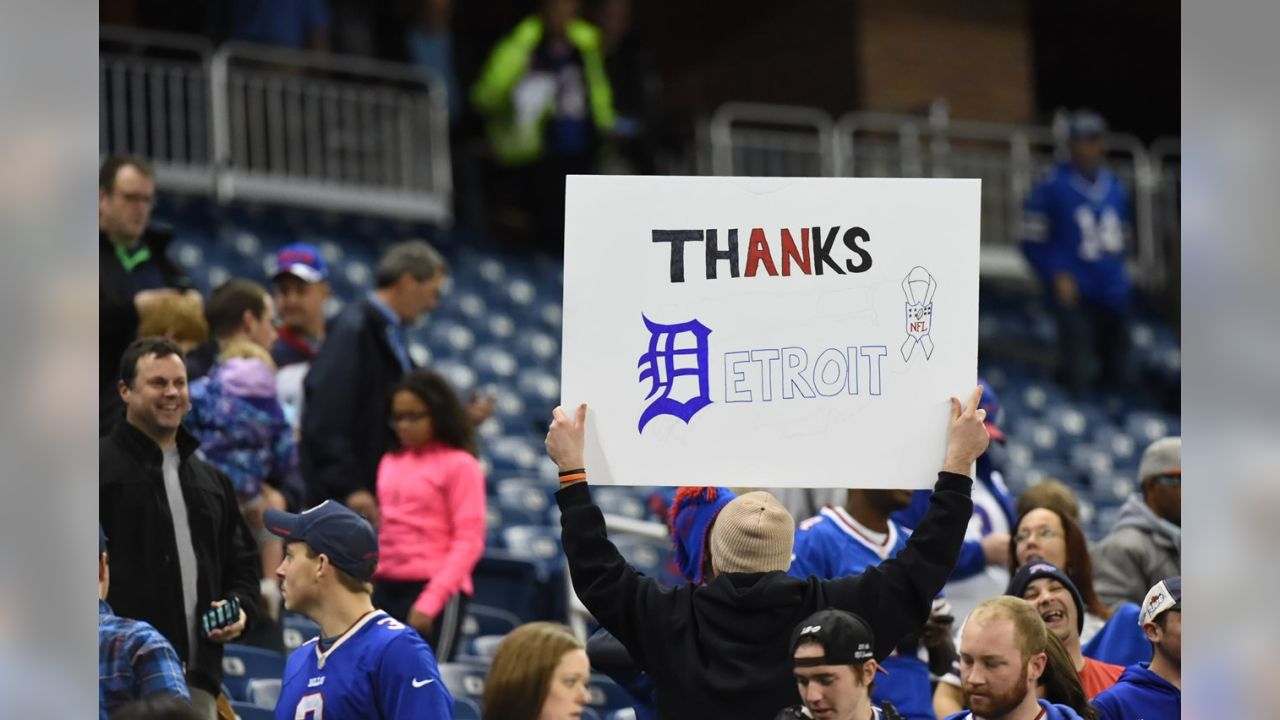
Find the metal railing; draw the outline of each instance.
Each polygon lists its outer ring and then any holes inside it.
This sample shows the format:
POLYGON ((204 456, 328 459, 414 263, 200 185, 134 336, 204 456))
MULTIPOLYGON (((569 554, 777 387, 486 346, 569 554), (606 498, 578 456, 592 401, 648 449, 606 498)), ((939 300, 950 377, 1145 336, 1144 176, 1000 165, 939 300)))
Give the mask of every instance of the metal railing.
POLYGON ((441 222, 451 221, 452 189, 445 83, 413 65, 233 42, 216 49, 196 37, 102 27, 100 34, 100 137, 102 153, 131 152, 151 159, 156 164, 158 185, 176 190, 214 193, 219 200, 245 199, 441 222))
POLYGON ((105 27, 100 30, 99 101, 100 152, 104 154, 128 153, 148 158, 155 167, 159 185, 185 192, 211 192, 213 188, 213 156, 209 128, 209 91, 206 60, 212 51, 211 45, 199 38, 165 33, 142 33, 105 27))
MULTIPOLYGON (((938 101, 925 116, 852 111, 835 120, 819 109, 751 103, 727 103, 717 110, 700 136, 710 144, 711 172, 717 175, 798 175, 844 177, 965 177, 982 179, 982 270, 985 275, 1030 277, 1017 245, 1023 201, 1041 174, 1066 155, 1064 118, 1059 117, 1054 127, 1025 126, 950 119, 945 103, 938 101)), ((1134 274, 1139 283, 1154 290, 1167 281, 1170 245, 1165 239, 1177 233, 1176 214, 1168 210, 1179 194, 1176 139, 1148 149, 1132 134, 1108 134, 1109 166, 1131 192, 1134 217, 1134 274)))

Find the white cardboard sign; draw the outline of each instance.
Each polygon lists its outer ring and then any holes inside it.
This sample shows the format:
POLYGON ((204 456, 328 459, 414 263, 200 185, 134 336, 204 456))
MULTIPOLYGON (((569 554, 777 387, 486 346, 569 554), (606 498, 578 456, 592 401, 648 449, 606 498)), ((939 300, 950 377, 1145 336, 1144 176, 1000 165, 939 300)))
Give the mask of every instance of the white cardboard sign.
POLYGON ((593 484, 931 488, 943 459, 951 395, 965 400, 976 383, 980 192, 979 180, 571 176, 567 179, 562 394, 566 410, 588 402, 586 465, 593 484))

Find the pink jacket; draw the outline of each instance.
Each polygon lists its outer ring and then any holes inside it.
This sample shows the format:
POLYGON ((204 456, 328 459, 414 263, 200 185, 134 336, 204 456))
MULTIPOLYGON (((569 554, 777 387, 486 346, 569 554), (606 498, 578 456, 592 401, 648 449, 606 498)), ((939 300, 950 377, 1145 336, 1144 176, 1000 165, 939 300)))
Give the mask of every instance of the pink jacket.
POLYGON ((477 459, 465 451, 433 442, 420 450, 388 453, 382 457, 377 475, 377 493, 382 521, 378 530, 380 557, 374 580, 429 581, 413 607, 431 617, 437 617, 450 597, 459 591, 473 594, 471 573, 483 553, 486 528, 486 504, 483 472, 477 459))

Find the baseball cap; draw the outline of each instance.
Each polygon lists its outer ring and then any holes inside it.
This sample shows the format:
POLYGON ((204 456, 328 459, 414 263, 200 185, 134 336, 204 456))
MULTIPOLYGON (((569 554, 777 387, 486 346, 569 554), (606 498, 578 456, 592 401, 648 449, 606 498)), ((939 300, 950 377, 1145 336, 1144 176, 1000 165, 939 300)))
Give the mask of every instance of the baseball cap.
POLYGON ((1052 564, 1041 560, 1032 560, 1020 568, 1012 578, 1006 591, 1006 595, 1022 598, 1032 581, 1043 578, 1050 578, 1058 581, 1071 593, 1077 609, 1077 618, 1078 632, 1083 631, 1085 608, 1082 595, 1066 573, 1052 564))
POLYGON ((1145 449, 1140 462, 1138 476, 1139 482, 1151 477, 1164 476, 1181 476, 1181 437, 1164 437, 1153 442, 1145 449))
POLYGON ((333 565, 359 580, 371 581, 378 559, 378 543, 376 533, 368 521, 346 506, 331 500, 326 500, 321 504, 297 514, 270 509, 264 512, 264 524, 271 533, 291 542, 304 542, 318 552, 327 556, 333 565))
POLYGON ((1104 134, 1107 128, 1105 120, 1098 114, 1090 110, 1081 109, 1071 114, 1068 123, 1069 139, 1074 140, 1099 137, 1104 134))
POLYGON ((316 246, 306 243, 295 243, 286 246, 279 250, 275 256, 270 275, 273 281, 282 274, 291 274, 309 283, 315 283, 327 279, 328 275, 327 265, 320 250, 316 246))
POLYGON ((106 552, 107 548, 107 538, 103 529, 99 522, 99 554, 106 552))
POLYGON ((1139 614, 1138 623, 1140 627, 1149 622, 1154 622, 1160 614, 1168 610, 1181 610, 1181 579, 1179 575, 1160 581, 1147 592, 1139 614))
POLYGON ((984 423, 992 440, 1004 442, 1007 438, 997 425, 1001 420, 1002 406, 994 388, 984 379, 979 379, 978 383, 983 387, 982 397, 978 407, 986 411, 984 423))
MULTIPOLYGON (((812 614, 794 628, 791 637, 790 647, 792 656, 803 642, 816 642, 824 649, 823 657, 794 660, 794 665, 802 667, 825 665, 858 665, 874 659, 874 634, 868 623, 858 615, 839 609, 825 609, 812 614)), ((879 672, 885 672, 882 667, 879 672)))

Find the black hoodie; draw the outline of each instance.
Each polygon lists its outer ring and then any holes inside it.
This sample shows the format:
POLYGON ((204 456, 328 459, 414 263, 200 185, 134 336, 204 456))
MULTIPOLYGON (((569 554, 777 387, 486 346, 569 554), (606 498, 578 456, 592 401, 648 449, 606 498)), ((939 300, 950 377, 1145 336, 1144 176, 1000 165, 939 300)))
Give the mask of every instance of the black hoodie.
POLYGON ((561 513, 562 538, 575 592, 596 620, 623 644, 637 664, 652 676, 655 686, 660 718, 773 718, 782 707, 795 704, 797 697, 788 645, 792 629, 810 614, 830 606, 863 616, 875 630, 877 660, 888 656, 904 636, 924 626, 934 597, 943 588, 957 560, 972 510, 970 477, 941 472, 928 511, 900 554, 858 575, 829 580, 792 578, 781 572, 721 574, 705 586, 666 587, 632 569, 607 538, 603 515, 593 503, 587 483, 572 484, 556 493, 561 513))

